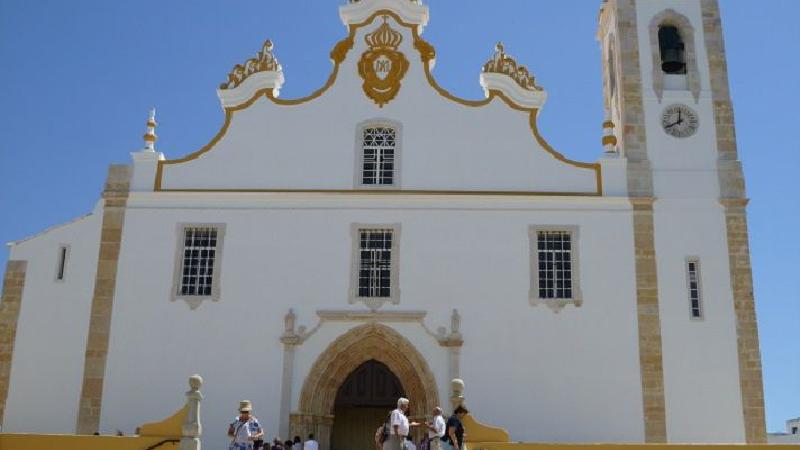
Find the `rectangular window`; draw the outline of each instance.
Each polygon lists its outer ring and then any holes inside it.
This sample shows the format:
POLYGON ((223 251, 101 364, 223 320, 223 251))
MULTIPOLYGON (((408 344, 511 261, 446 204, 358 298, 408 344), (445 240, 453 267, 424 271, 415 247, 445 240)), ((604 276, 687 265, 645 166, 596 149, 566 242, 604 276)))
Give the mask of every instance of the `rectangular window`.
POLYGON ((185 227, 183 234, 183 250, 181 255, 182 259, 180 271, 180 281, 177 294, 181 296, 212 296, 218 241, 218 229, 214 227, 185 227))
POLYGON ((572 248, 572 237, 569 231, 537 231, 538 276, 538 295, 540 299, 573 299, 573 271, 572 248))
POLYGON ((359 229, 359 236, 358 286, 358 297, 391 297, 392 252, 393 230, 389 229, 359 229))
POLYGON ((395 156, 396 132, 394 128, 388 127, 371 127, 363 129, 363 150, 362 185, 390 185, 394 184, 395 176, 395 156))
POLYGON ((56 281, 63 281, 65 277, 65 269, 67 260, 68 252, 68 247, 64 245, 59 247, 58 254, 56 277, 56 281))
POLYGON ((688 295, 690 306, 690 312, 691 318, 696 319, 702 318, 702 297, 700 281, 700 266, 699 259, 695 258, 691 258, 686 260, 687 276, 687 281, 688 295))

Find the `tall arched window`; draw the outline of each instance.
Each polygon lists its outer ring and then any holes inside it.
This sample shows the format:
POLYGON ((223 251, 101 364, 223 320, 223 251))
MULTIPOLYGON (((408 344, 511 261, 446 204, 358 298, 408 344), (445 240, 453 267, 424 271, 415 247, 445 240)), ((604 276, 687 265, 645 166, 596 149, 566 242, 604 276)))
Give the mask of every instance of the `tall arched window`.
POLYGON ((362 183, 365 185, 390 185, 394 184, 395 153, 395 146, 396 132, 393 128, 386 126, 376 127, 364 128, 363 133, 363 162, 362 183))
POLYGON ((690 91, 696 102, 699 98, 701 87, 695 44, 695 34, 692 22, 689 18, 672 9, 667 9, 654 15, 649 23, 650 48, 652 59, 652 74, 653 88, 658 99, 661 100, 665 90, 690 91))
POLYGON ((661 69, 666 74, 686 74, 685 44, 677 27, 670 25, 661 25, 658 31, 658 38, 661 61, 661 69))
POLYGON ((356 145, 356 173, 355 186, 360 188, 381 189, 397 189, 400 185, 399 169, 401 144, 401 136, 402 128, 399 122, 386 119, 373 119, 361 123, 357 126, 356 145))

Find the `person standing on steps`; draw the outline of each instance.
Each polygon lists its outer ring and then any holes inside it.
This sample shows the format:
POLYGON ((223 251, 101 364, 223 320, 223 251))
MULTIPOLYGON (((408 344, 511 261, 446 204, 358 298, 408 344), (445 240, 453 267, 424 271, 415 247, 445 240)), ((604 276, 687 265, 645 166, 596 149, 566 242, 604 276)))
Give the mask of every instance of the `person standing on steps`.
POLYGON ((464 416, 470 412, 463 406, 458 406, 454 411, 452 415, 448 420, 446 425, 447 427, 447 442, 451 447, 452 450, 464 450, 464 444, 463 440, 465 433, 462 421, 464 416))
POLYGON ((240 402, 239 409, 240 413, 229 426, 227 434, 232 440, 229 446, 229 450, 253 450, 254 441, 261 440, 264 434, 263 430, 257 418, 251 415, 252 409, 252 403, 248 400, 244 400, 240 402))
POLYGON ((318 442, 314 439, 314 435, 313 433, 308 435, 308 440, 306 441, 305 442, 303 446, 303 450, 319 450, 319 446, 318 442))
POLYGON ((442 441, 445 437, 446 431, 446 424, 442 414, 443 414, 442 409, 438 406, 433 409, 433 419, 430 423, 426 423, 426 427, 428 428, 429 446, 429 450, 443 450, 442 441))
POLYGON ((406 414, 409 410, 410 402, 407 398, 400 398, 397 402, 397 408, 391 412, 390 419, 390 430, 388 450, 405 450, 405 438, 409 433, 411 427, 419 426, 420 424, 416 422, 410 422, 406 414))

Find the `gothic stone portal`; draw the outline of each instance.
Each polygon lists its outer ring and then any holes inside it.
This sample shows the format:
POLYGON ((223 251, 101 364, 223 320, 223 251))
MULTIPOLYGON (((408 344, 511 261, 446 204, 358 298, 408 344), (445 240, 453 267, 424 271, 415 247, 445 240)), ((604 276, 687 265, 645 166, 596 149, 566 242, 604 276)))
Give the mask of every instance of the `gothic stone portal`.
MULTIPOLYGON (((407 339, 388 326, 374 323, 357 326, 339 337, 324 350, 312 367, 302 387, 299 402, 299 411, 290 416, 290 435, 306 436, 314 432, 322 450, 331 450, 332 437, 342 439, 347 433, 347 423, 356 419, 352 417, 354 405, 347 405, 348 394, 340 397, 340 393, 346 391, 351 376, 357 378, 363 369, 381 372, 392 382, 396 382, 400 387, 396 389, 411 400, 411 418, 424 419, 439 402, 435 379, 426 361, 407 339), (344 411, 341 424, 338 415, 340 411, 344 411), (342 430, 334 430, 343 423, 342 430), (337 404, 337 399, 345 403, 337 404)), ((384 405, 385 399, 379 398, 381 417, 374 411, 376 419, 368 419, 370 426, 364 426, 370 443, 373 438, 375 431, 391 409, 396 405, 396 398, 389 404, 384 405)), ((361 450, 351 446, 354 442, 346 442, 347 446, 339 447, 335 450, 361 450)), ((369 408, 367 401, 364 408, 369 408)))

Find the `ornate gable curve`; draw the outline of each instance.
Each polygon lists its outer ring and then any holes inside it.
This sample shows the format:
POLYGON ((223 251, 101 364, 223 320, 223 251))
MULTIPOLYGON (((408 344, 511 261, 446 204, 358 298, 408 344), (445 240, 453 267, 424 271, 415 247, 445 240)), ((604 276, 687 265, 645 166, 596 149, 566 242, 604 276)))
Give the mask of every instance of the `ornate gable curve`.
MULTIPOLYGON (((349 34, 331 49, 333 70, 324 86, 304 98, 282 99, 277 95, 284 76, 270 42, 249 62, 253 70, 235 68, 224 87, 218 91, 225 113, 225 122, 215 137, 204 147, 179 159, 158 161, 154 186, 155 191, 234 191, 358 193, 353 184, 353 131, 357 123, 379 116, 404 123, 406 153, 403 164, 420 168, 418 172, 406 167, 402 189, 383 191, 382 195, 417 194, 602 195, 600 164, 572 161, 553 149, 539 133, 535 119, 547 96, 526 68, 519 65, 500 46, 478 75, 486 97, 480 100, 462 99, 451 94, 437 83, 432 74, 436 54, 433 46, 420 37, 421 19, 416 17, 417 23, 406 22, 396 8, 400 0, 365 0, 341 8, 358 7, 361 15, 369 5, 390 8, 373 10, 361 23, 348 23, 349 34), (320 175, 308 176, 308 161, 319 163, 320 175), (325 134, 306 133, 311 123, 325 134), (455 160, 463 161, 455 171, 450 161, 455 160)), ((406 2, 417 8, 419 3, 406 2)))

